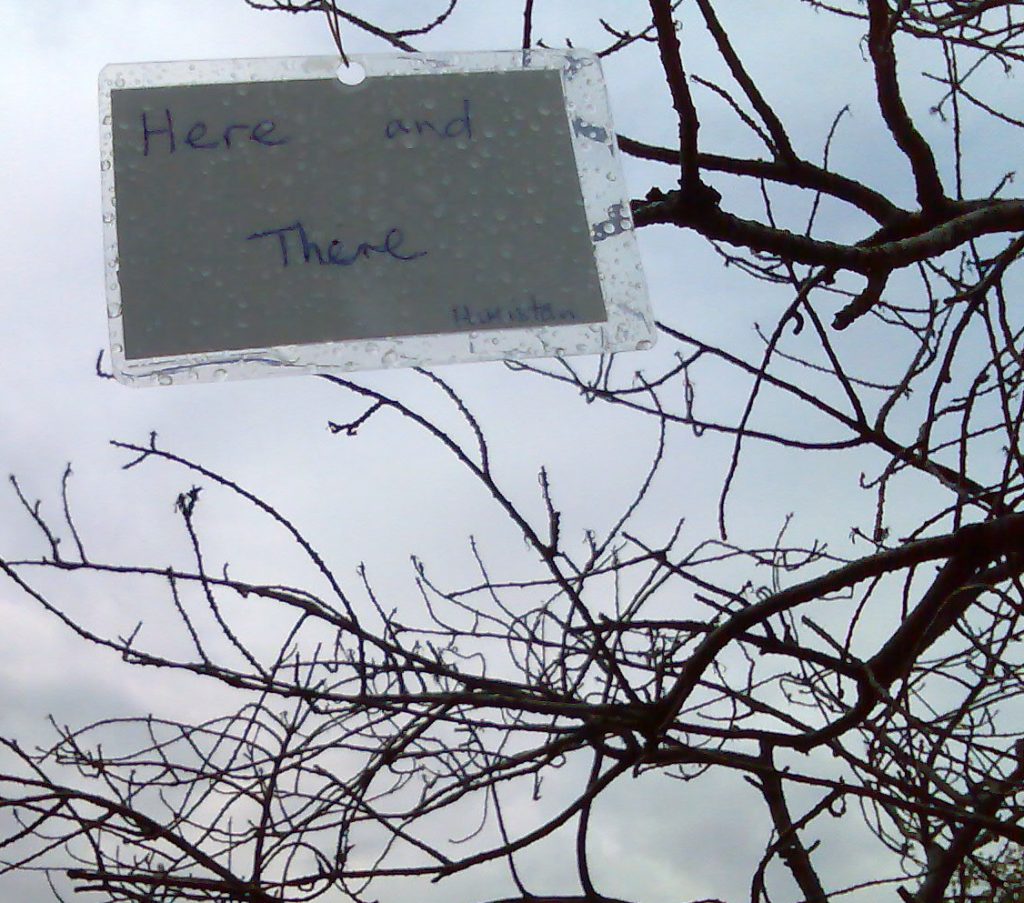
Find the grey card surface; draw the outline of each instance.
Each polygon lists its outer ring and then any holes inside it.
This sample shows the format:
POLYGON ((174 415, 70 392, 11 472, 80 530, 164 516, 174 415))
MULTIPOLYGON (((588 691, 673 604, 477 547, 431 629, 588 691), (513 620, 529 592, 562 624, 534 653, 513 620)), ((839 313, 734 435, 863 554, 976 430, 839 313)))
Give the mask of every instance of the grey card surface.
POLYGON ((115 374, 128 383, 148 384, 293 371, 312 372, 633 349, 652 343, 651 319, 596 59, 568 52, 362 57, 366 78, 356 86, 340 83, 332 57, 106 67, 101 77, 108 306, 115 374))

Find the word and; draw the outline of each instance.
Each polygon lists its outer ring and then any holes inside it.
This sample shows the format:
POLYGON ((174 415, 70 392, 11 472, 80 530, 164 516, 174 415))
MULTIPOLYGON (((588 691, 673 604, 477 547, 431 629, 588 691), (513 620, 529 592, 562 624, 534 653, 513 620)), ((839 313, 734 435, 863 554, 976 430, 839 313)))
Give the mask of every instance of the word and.
MULTIPOLYGON (((229 124, 220 131, 211 134, 205 121, 196 121, 184 134, 184 144, 193 150, 208 150, 222 147, 231 150, 233 141, 239 141, 239 136, 233 133, 241 133, 241 140, 247 140, 265 147, 273 147, 288 143, 289 139, 285 137, 271 138, 278 127, 273 120, 264 119, 254 125, 238 123, 229 124)), ((164 108, 163 117, 156 118, 152 126, 147 112, 141 114, 144 156, 149 156, 151 152, 156 153, 156 144, 165 149, 167 153, 175 153, 178 142, 171 110, 164 108), (154 141, 161 136, 161 140, 154 141)))
POLYGON ((556 310, 550 302, 540 301, 532 295, 529 304, 500 305, 483 308, 472 308, 466 304, 451 308, 453 322, 459 326, 469 328, 506 325, 529 324, 562 323, 576 320, 576 313, 571 310, 556 310))
POLYGON ((453 118, 442 124, 437 124, 430 119, 422 119, 406 120, 398 118, 390 120, 387 124, 385 130, 386 137, 390 140, 402 135, 409 135, 414 134, 421 136, 427 133, 432 133, 440 139, 444 140, 465 136, 468 140, 472 140, 473 136, 471 106, 469 99, 463 99, 463 114, 453 118))
POLYGON ((289 226, 250 234, 246 240, 252 240, 273 237, 277 237, 282 267, 288 267, 295 256, 289 252, 297 247, 301 250, 302 262, 345 267, 353 265, 360 259, 368 259, 373 255, 380 255, 402 262, 412 261, 427 255, 427 250, 404 254, 399 251, 405 240, 405 235, 399 227, 389 228, 380 244, 361 242, 354 251, 346 253, 343 243, 335 238, 325 246, 312 240, 302 223, 298 221, 289 226), (297 238, 297 242, 288 240, 293 236, 297 238))

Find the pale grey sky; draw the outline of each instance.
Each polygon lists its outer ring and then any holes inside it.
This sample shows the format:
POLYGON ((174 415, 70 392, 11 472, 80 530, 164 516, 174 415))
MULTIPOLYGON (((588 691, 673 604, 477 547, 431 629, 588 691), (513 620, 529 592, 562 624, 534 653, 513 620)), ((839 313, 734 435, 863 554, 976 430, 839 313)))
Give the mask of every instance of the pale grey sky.
MULTIPOLYGON (((330 436, 325 421, 356 417, 362 406, 310 376, 134 391, 94 377, 94 360, 107 341, 101 230, 96 79, 103 65, 114 62, 328 54, 334 47, 322 17, 257 13, 234 0, 0 0, 0 30, 7 40, 0 91, 4 167, 0 168, 0 266, 5 274, 0 337, 0 473, 16 473, 26 493, 58 517, 60 475, 69 460, 74 466, 72 496, 86 545, 113 558, 175 559, 184 541, 169 517, 176 493, 188 488, 189 476, 158 467, 120 473, 124 457, 108 446, 108 438, 142 441, 155 428, 165 446, 233 476, 302 522, 348 578, 363 560, 382 589, 400 604, 414 604, 408 555, 416 553, 438 574, 465 574, 472 565, 466 537, 476 534, 496 559, 508 533, 494 526, 493 504, 432 444, 392 418, 373 421, 355 441, 330 436)), ((704 897, 747 900, 748 862, 760 854, 768 829, 755 796, 731 778, 668 787, 652 775, 614 789, 595 810, 602 823, 593 863, 603 891, 642 903, 676 903, 704 897)), ((652 427, 634 428, 620 417, 495 363, 453 366, 443 370, 488 428, 511 495, 538 514, 537 468, 547 463, 569 534, 600 524, 636 489, 656 437, 652 427)), ((740 49, 754 56, 805 153, 816 158, 832 118, 847 101, 857 99, 832 155, 836 166, 882 186, 904 172, 896 149, 857 140, 877 124, 854 23, 836 22, 804 43, 793 36, 816 21, 799 3, 738 0, 723 7, 759 23, 736 34, 740 49)), ((0 584, 0 733, 43 739, 47 712, 64 724, 140 710, 174 711, 183 702, 179 679, 125 670, 109 656, 88 648, 5 583, 0 584)), ((748 324, 782 295, 723 279, 718 258, 697 240, 662 229, 639 237, 656 316, 711 338, 724 335, 754 354, 760 342, 748 324)), ((801 463, 801 481, 779 479, 791 462, 778 452, 753 459, 742 477, 755 502, 734 512, 739 541, 799 509, 793 539, 828 533, 840 542, 872 500, 856 492, 856 465, 844 481, 817 461, 801 463)), ((676 436, 653 502, 640 515, 653 536, 685 514, 698 532, 710 532, 724 446, 676 436)), ((669 101, 654 67, 638 65, 640 51, 611 60, 605 70, 618 129, 648 142, 672 144, 674 128, 669 101)), ((254 581, 285 582, 302 567, 273 531, 234 518, 229 502, 205 522, 211 560, 230 559, 254 581)), ((441 35, 423 40, 423 50, 480 50, 515 46, 521 32, 520 3, 467 2, 441 35)), ((628 28, 645 21, 646 3, 588 2, 586 24, 579 26, 579 0, 538 0, 535 33, 556 46, 570 36, 578 46, 604 44, 598 16, 628 28)), ((836 884, 860 879, 878 849, 846 820, 820 854, 836 884)), ((504 889, 482 872, 432 888, 379 889, 379 897, 465 903, 500 895, 504 889)), ((75 601, 101 622, 122 624, 143 601, 97 580, 75 601)), ((0 550, 6 557, 39 554, 39 539, 9 493, 0 506, 0 550)), ((398 371, 362 374, 363 383, 447 415, 422 376, 398 371)), ((717 150, 750 151, 749 138, 722 106, 708 103, 702 133, 717 150)), ((553 893, 573 893, 564 859, 539 850, 523 859, 553 893)), ((36 903, 47 898, 41 878, 21 876, 0 879, 0 897, 11 903, 36 903)), ((635 192, 672 185, 670 171, 628 162, 627 173, 635 192)), ((738 384, 700 385, 702 405, 736 405, 738 384)), ((349 28, 345 46, 353 53, 386 52, 384 45, 349 28)), ((387 9, 397 22, 441 4, 396 0, 387 9)), ((222 699, 188 690, 189 706, 215 711, 222 699)), ((835 234, 858 234, 863 222, 835 217, 835 234)), ((788 879, 773 872, 779 901, 795 899, 788 879)), ((620 359, 624 371, 645 366, 643 354, 620 359)), ((549 800, 572 791, 548 783, 549 800)), ((691 57, 698 65, 707 49, 696 44, 691 57)), ((883 856, 874 871, 892 868, 883 856)))

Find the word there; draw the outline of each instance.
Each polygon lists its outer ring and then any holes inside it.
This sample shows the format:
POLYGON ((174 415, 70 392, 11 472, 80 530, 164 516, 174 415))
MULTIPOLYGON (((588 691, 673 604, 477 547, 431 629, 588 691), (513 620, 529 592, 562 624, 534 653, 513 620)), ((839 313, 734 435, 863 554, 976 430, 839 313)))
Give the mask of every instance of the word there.
POLYGON ((394 227, 387 231, 381 243, 361 242, 354 251, 346 253, 342 241, 335 239, 324 246, 312 240, 300 221, 288 226, 251 234, 247 240, 277 237, 282 267, 288 267, 295 256, 289 252, 297 243, 288 239, 293 236, 298 238, 297 246, 301 249, 302 261, 307 264, 312 262, 320 265, 351 266, 360 259, 368 259, 373 255, 382 255, 398 261, 407 262, 423 257, 428 252, 420 251, 405 255, 399 250, 406 239, 401 229, 394 227))

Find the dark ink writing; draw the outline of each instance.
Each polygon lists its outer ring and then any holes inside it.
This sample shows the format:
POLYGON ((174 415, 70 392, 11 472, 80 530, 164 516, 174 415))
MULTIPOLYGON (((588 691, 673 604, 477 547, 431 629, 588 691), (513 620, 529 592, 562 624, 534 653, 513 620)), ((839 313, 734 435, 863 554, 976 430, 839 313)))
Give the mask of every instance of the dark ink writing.
POLYGON ((165 109, 165 113, 167 128, 149 128, 148 113, 142 112, 142 119, 144 151, 144 156, 148 156, 150 152, 150 140, 152 136, 161 135, 167 135, 169 142, 169 152, 174 154, 176 147, 175 138, 173 126, 173 122, 170 111, 165 109))
MULTIPOLYGON (((212 135, 206 122, 198 121, 191 125, 185 133, 184 143, 190 148, 196 150, 205 150, 223 147, 230 150, 240 137, 233 133, 241 133, 243 139, 265 147, 273 147, 288 143, 289 139, 285 137, 272 137, 277 127, 273 120, 266 119, 252 125, 245 123, 232 123, 212 135)), ((143 155, 148 156, 161 148, 172 154, 176 152, 178 146, 172 112, 165 108, 162 116, 152 115, 144 111, 141 115, 143 146, 143 155)))
POLYGON ((391 119, 387 124, 385 130, 386 137, 390 140, 402 135, 414 135, 422 136, 426 134, 431 134, 442 140, 456 138, 464 136, 469 140, 473 139, 471 105, 469 99, 463 99, 463 114, 453 118, 442 124, 426 118, 409 120, 398 118, 391 119))
MULTIPOLYGON (((217 146, 217 142, 213 141, 203 142, 202 139, 206 136, 207 128, 204 122, 198 122, 191 127, 186 136, 186 142, 190 147, 198 149, 210 149, 217 146)), ((173 150, 173 132, 172 134, 172 152, 173 150)))
POLYGON ((342 241, 335 239, 324 245, 312 240, 300 221, 288 226, 251 234, 247 240, 277 237, 282 267, 287 267, 297 259, 296 250, 301 251, 301 262, 348 267, 362 259, 368 259, 373 255, 382 255, 403 262, 411 261, 425 256, 427 251, 419 251, 406 254, 400 251, 405 239, 403 231, 397 227, 389 228, 380 244, 362 242, 352 252, 346 252, 342 241))
POLYGON ((472 307, 465 305, 451 308, 453 322, 458 326, 466 328, 482 328, 513 325, 529 325, 562 323, 575 321, 577 317, 575 312, 568 309, 558 310, 550 302, 542 301, 531 295, 529 303, 523 303, 507 305, 495 305, 484 307, 472 307))

